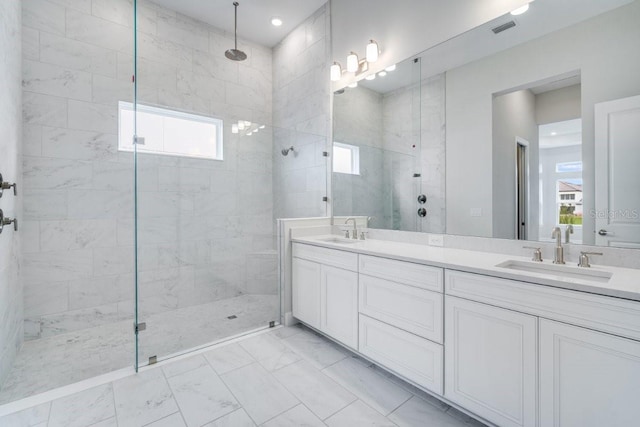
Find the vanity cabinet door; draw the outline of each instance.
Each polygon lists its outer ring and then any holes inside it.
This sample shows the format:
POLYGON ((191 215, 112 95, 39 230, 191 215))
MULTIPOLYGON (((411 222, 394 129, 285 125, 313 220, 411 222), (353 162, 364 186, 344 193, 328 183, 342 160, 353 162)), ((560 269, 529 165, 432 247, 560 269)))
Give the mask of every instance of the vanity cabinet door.
POLYGON ((333 267, 322 265, 321 269, 320 302, 320 330, 333 338, 350 347, 357 350, 358 340, 358 273, 333 267))
POLYGON ((445 300, 445 397, 474 413, 500 426, 508 427, 536 425, 537 355, 537 317, 462 299, 446 295, 445 300))
POLYGON ((542 426, 570 427, 574 426, 587 427, 618 427, 638 425, 640 418, 640 342, 553 321, 540 319, 540 414, 542 426))
POLYGON ((314 262, 298 258, 293 258, 292 263, 292 313, 294 317, 314 328, 320 329, 320 293, 321 265, 314 262))

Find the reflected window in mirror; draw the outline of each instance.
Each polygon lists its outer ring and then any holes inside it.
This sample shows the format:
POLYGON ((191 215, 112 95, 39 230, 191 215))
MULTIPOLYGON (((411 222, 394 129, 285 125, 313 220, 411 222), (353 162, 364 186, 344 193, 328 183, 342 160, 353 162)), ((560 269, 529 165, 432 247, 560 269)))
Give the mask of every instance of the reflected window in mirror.
POLYGON ((355 175, 360 175, 360 170, 359 147, 354 145, 347 144, 336 142, 333 143, 333 172, 355 175))

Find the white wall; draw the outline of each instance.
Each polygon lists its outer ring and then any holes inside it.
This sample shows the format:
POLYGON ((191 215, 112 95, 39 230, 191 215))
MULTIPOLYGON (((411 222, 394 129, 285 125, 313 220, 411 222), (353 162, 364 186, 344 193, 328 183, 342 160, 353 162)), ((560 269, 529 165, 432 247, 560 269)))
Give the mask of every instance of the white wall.
POLYGON ((529 173, 529 220, 527 226, 530 240, 537 240, 538 230, 538 216, 536 208, 538 204, 538 128, 535 120, 536 106, 536 96, 529 90, 522 90, 495 97, 493 103, 493 124, 492 128, 493 138, 492 156, 493 172, 492 180, 493 204, 492 208, 493 216, 493 237, 515 239, 516 235, 516 167, 516 136, 525 140, 529 143, 527 148, 529 173))
POLYGON ((536 121, 538 125, 552 123, 580 118, 581 114, 581 85, 578 84, 567 87, 542 93, 536 95, 536 121))
MULTIPOLYGON (((19 0, 5 0, 0 3, 0 52, 2 56, 0 63, 0 79, 3 89, 0 99, 0 171, 5 181, 18 183, 18 197, 14 197, 12 191, 5 190, 0 202, 0 207, 6 216, 13 218, 17 217, 20 225, 23 218, 21 201, 23 193, 20 161, 21 149, 21 9, 19 0)), ((1 386, 23 341, 23 292, 20 274, 20 258, 22 227, 15 233, 12 226, 6 226, 0 236, 0 386, 1 386)))
MULTIPOLYGON (((491 106, 493 94, 577 70, 581 70, 582 92, 583 144, 583 159, 585 171, 594 170, 594 103, 640 94, 640 56, 634 54, 640 44, 640 0, 631 4, 492 56, 447 72, 447 233, 492 236, 492 192, 489 183, 492 179, 492 129, 491 106), (482 217, 470 217, 470 207, 482 208, 482 217), (465 192, 456 191, 460 188, 466 188, 465 192)), ((594 199, 587 194, 593 194, 594 174, 585 173, 585 212, 594 207, 594 199)), ((593 230, 594 224, 592 218, 585 218, 584 229, 593 230)), ((585 243, 593 242, 593 233, 585 233, 585 243)))

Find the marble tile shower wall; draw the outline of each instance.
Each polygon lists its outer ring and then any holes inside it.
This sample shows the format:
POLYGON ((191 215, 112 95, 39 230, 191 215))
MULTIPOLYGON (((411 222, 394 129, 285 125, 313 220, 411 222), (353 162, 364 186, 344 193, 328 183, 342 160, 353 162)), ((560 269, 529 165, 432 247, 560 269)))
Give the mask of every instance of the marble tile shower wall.
MULTIPOLYGON (((0 67, 0 79, 3 89, 0 101, 0 171, 6 181, 18 182, 21 197, 22 184, 20 173, 21 128, 20 124, 21 110, 21 98, 20 75, 21 69, 20 0, 5 0, 0 3, 0 51, 3 57, 0 67)), ((12 230, 12 226, 7 226, 0 238, 0 385, 4 382, 23 340, 23 289, 19 272, 20 235, 12 230)), ((0 206, 6 216, 22 219, 21 206, 21 198, 14 197, 11 191, 5 190, 0 206)))
POLYGON ((327 214, 327 203, 322 201, 322 197, 327 195, 326 158, 322 157, 322 151, 326 150, 326 138, 329 134, 330 118, 330 106, 328 70, 330 47, 330 32, 329 3, 327 3, 290 33, 273 50, 273 114, 274 126, 278 128, 291 129, 305 133, 296 135, 286 131, 284 139, 274 133, 274 188, 275 210, 275 218, 310 217, 323 216, 327 214), (280 149, 294 145, 299 153, 285 157, 281 155, 280 149))
MULTIPOLYGON (((128 318, 133 314, 133 156, 117 151, 117 101, 132 101, 132 0, 24 0, 23 5, 24 188, 24 231, 25 335, 29 340, 128 318)), ((222 118, 225 122, 224 162, 162 156, 144 155, 139 159, 140 285, 143 313, 155 313, 220 299, 248 291, 245 278, 257 274, 245 271, 247 257, 273 248, 272 139, 269 131, 251 139, 229 134, 229 121, 241 119, 270 125, 272 107, 272 62, 270 49, 243 42, 239 47, 247 52, 250 59, 240 64, 225 60, 223 52, 233 45, 233 37, 205 24, 147 2, 138 2, 139 101, 222 118)), ((266 269, 260 255, 250 263, 255 269, 266 269)), ((265 294, 266 289, 250 289, 265 294)))

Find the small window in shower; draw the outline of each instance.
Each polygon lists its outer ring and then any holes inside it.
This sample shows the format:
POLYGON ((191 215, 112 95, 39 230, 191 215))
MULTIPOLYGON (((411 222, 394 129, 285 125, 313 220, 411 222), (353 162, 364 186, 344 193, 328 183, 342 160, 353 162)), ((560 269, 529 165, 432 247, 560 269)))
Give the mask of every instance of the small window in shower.
MULTIPOLYGON (((138 139, 137 152, 144 153, 221 160, 223 159, 223 120, 173 110, 137 104, 137 133, 138 139)), ((133 104, 125 102, 119 102, 119 135, 118 150, 123 151, 133 151, 134 119, 134 111, 133 104)))
POLYGON ((352 145, 336 142, 333 143, 333 172, 356 175, 360 175, 359 147, 352 145))

